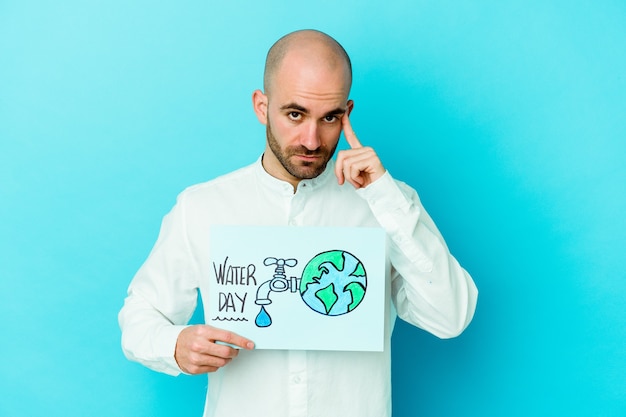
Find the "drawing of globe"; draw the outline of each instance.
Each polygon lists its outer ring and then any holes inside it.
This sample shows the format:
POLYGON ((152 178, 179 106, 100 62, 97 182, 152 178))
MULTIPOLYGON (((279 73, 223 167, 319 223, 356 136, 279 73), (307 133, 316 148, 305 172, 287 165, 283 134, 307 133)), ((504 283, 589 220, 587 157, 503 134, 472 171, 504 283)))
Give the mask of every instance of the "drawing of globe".
POLYGON ((351 312, 360 304, 364 297, 366 289, 366 274, 363 264, 355 256, 348 252, 340 250, 333 250, 318 254, 308 262, 303 271, 300 286, 300 293, 304 302, 313 310, 323 315, 334 316, 345 314, 351 312))

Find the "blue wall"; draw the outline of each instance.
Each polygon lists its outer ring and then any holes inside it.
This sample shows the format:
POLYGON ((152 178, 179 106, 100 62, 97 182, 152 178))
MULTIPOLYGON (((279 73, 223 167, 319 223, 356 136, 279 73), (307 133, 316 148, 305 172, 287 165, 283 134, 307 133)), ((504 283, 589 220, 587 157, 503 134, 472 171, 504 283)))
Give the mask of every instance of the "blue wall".
POLYGON ((353 124, 363 142, 376 148, 392 174, 414 186, 457 257, 473 275, 481 292, 475 321, 459 339, 443 341, 402 323, 394 335, 394 416, 626 416, 626 269, 624 251, 626 236, 626 4, 622 1, 388 1, 383 5, 350 0, 339 2, 211 2, 35 1, 0 1, 0 335, 0 358, 0 416, 142 416, 201 415, 205 378, 163 376, 126 361, 120 350, 116 317, 131 277, 148 254, 162 218, 183 188, 253 161, 263 149, 264 132, 251 111, 250 93, 261 84, 264 53, 276 38, 297 28, 314 27, 335 35, 352 55, 355 71, 353 124))

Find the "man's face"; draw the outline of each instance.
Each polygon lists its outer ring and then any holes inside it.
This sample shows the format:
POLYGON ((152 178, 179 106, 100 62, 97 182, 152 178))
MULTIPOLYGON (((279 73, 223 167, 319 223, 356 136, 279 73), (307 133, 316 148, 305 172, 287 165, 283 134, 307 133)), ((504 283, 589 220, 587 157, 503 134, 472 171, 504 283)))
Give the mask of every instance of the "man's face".
POLYGON ((276 75, 270 92, 262 97, 266 100, 266 113, 264 119, 266 125, 267 145, 263 160, 264 167, 271 175, 289 182, 295 186, 300 180, 314 178, 321 174, 335 152, 342 128, 341 117, 352 109, 352 102, 347 100, 349 85, 343 69, 313 68, 294 65, 287 61, 276 75))
MULTIPOLYGON (((332 157, 337 146, 338 140, 338 136, 333 140, 334 134, 329 136, 328 144, 320 142, 319 146, 314 149, 310 149, 303 145, 299 144, 288 145, 290 144, 281 145, 281 143, 290 142, 283 139, 279 140, 273 131, 271 120, 269 116, 266 128, 267 144, 274 158, 280 163, 287 174, 297 180, 315 178, 323 172, 328 162, 332 157)), ((295 112, 291 117, 296 117, 295 112)))

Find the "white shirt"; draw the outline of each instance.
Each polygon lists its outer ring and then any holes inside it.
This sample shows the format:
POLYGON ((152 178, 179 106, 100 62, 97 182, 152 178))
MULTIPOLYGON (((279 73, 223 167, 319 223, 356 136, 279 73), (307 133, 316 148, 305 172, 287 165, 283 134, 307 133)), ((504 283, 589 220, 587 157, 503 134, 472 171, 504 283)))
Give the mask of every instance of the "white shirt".
MULTIPOLYGON (((211 181, 190 187, 179 195, 176 205, 163 221, 159 237, 151 253, 132 281, 119 320, 122 331, 122 346, 127 357, 155 370, 173 375, 181 372, 173 357, 177 338, 195 310, 198 288, 203 295, 209 283, 208 229, 211 224, 318 226, 382 226, 388 235, 389 274, 387 284, 393 305, 386 304, 389 320, 385 330, 384 352, 338 352, 332 351, 244 350, 229 364, 210 375, 204 417, 264 417, 335 416, 382 417, 391 415, 390 341, 396 314, 405 320, 441 338, 455 337, 465 329, 473 317, 477 299, 477 290, 471 278, 449 252, 441 235, 421 204, 415 190, 393 179, 388 172, 364 189, 356 190, 349 183, 339 186, 334 175, 334 162, 317 178, 300 181, 295 194, 292 185, 269 175, 263 168, 260 161, 211 181)), ((203 298, 206 317, 207 300, 203 298)))

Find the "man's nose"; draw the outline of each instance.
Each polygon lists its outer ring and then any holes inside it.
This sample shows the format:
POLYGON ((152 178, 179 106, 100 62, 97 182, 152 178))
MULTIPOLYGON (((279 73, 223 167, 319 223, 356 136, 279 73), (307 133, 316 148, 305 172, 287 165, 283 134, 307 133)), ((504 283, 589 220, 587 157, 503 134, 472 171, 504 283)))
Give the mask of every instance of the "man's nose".
POLYGON ((321 144, 321 141, 319 135, 319 129, 316 123, 312 122, 306 125, 302 133, 301 140, 301 145, 305 147, 309 150, 315 150, 319 148, 321 144))

